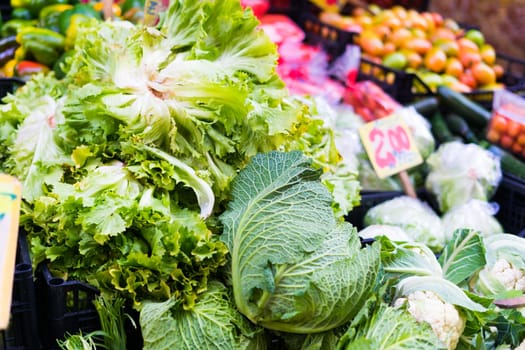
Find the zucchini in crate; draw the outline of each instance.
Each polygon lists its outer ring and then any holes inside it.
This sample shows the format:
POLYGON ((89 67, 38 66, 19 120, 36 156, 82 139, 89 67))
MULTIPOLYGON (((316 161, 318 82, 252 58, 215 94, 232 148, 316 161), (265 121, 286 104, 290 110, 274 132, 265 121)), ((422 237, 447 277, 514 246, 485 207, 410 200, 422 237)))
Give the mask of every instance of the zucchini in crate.
POLYGON ((482 129, 487 126, 491 116, 491 112, 484 108, 479 104, 471 100, 464 95, 451 89, 451 88, 444 86, 437 87, 437 94, 441 103, 448 111, 453 112, 463 117, 470 127, 474 129, 482 129))
POLYGON ((429 118, 435 114, 438 110, 439 106, 439 102, 437 98, 433 96, 429 96, 431 97, 426 97, 416 101, 408 105, 408 107, 414 107, 417 112, 423 116, 427 118, 429 118))
POLYGON ((438 111, 434 113, 430 119, 431 127, 431 131, 436 140, 440 143, 450 142, 453 141, 460 140, 460 138, 454 135, 449 128, 442 114, 438 111))

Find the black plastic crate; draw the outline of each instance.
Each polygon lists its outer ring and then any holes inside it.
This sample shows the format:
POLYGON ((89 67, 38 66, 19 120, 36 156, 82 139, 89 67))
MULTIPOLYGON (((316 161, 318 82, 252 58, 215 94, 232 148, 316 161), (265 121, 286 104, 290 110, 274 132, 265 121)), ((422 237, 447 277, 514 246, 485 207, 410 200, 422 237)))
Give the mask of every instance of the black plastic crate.
POLYGON ((0 343, 2 349, 11 350, 33 350, 40 349, 40 344, 37 336, 38 332, 38 325, 35 292, 33 277, 33 272, 30 255, 26 239, 25 234, 19 233, 17 244, 17 251, 13 285, 10 320, 7 331, 2 332, 2 339, 0 343))
POLYGON ((24 85, 24 81, 18 78, 0 78, 0 99, 4 97, 9 93, 14 93, 20 86, 24 85))
POLYGON ((320 20, 316 15, 310 12, 304 12, 300 14, 296 20, 305 33, 305 43, 314 46, 319 46, 328 54, 331 59, 338 57, 345 51, 346 46, 354 42, 354 38, 357 33, 346 31, 325 23, 320 20))
POLYGON ((75 334, 81 332, 84 334, 100 329, 100 320, 93 302, 95 298, 99 293, 98 289, 86 283, 79 281, 67 281, 61 278, 53 277, 46 263, 42 263, 37 267, 35 283, 38 306, 39 332, 42 343, 45 349, 58 349, 57 339, 64 339, 67 334, 75 334))
MULTIPOLYGON (((427 85, 414 73, 389 68, 366 58, 361 58, 358 80, 372 80, 386 92, 400 103, 405 104, 413 102, 418 99, 434 95, 430 87, 427 85)), ((501 64, 504 68, 505 72, 500 82, 504 83, 507 89, 518 94, 525 93, 525 61, 514 57, 502 54, 497 54, 497 63, 501 64)), ((483 107, 491 111, 494 91, 490 90, 475 90, 464 95, 483 106, 483 107)))
POLYGON ((367 1, 368 4, 375 4, 383 8, 390 8, 394 6, 401 6, 410 9, 414 9, 420 12, 426 11, 428 10, 430 1, 428 0, 376 0, 367 1))
POLYGON ((525 235, 525 181, 509 174, 504 174, 496 192, 491 200, 499 204, 499 210, 496 217, 500 222, 506 232, 509 233, 521 235, 525 235))
POLYGON ((364 228, 363 220, 365 215, 369 209, 381 203, 394 198, 404 195, 404 192, 398 191, 361 191, 361 201, 359 206, 353 208, 344 219, 351 224, 359 230, 364 228))

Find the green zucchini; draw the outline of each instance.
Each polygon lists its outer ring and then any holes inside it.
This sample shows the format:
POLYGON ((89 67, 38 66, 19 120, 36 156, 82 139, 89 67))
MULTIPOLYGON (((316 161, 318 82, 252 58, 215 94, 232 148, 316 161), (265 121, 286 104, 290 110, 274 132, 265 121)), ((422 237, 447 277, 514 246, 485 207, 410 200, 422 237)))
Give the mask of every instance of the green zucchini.
POLYGON ((457 114, 464 118, 471 128, 476 129, 482 129, 487 126, 491 116, 491 112, 484 108, 479 104, 471 100, 464 95, 451 89, 451 88, 444 86, 439 86, 437 89, 437 94, 442 105, 449 111, 457 114))
POLYGON ((488 150, 500 158, 501 170, 505 173, 513 175, 520 179, 525 180, 525 163, 521 160, 510 153, 499 147, 494 145, 493 145, 488 148, 488 150))
POLYGON ((455 113, 449 113, 445 115, 445 120, 447 125, 452 133, 457 135, 461 137, 466 143, 479 143, 479 139, 476 135, 471 129, 467 122, 466 122, 464 118, 455 113))
POLYGON ((459 137, 455 137, 449 128, 445 120, 445 119, 439 111, 438 111, 432 115, 430 119, 431 131, 435 138, 439 143, 444 143, 453 141, 461 139, 459 137))
POLYGON ((433 96, 429 97, 426 97, 419 100, 408 105, 407 107, 414 107, 417 112, 423 116, 427 118, 430 118, 434 113, 438 111, 439 106, 439 102, 437 98, 433 96))

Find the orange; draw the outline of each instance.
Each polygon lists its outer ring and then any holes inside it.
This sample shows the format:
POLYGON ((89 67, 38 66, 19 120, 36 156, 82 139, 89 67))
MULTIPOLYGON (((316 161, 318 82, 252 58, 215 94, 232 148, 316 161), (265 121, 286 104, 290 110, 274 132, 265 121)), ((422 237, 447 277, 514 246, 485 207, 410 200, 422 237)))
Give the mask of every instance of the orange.
POLYGON ((475 89, 477 85, 476 81, 470 69, 465 69, 461 75, 460 74, 459 81, 462 83, 473 89, 475 89))
POLYGON ((420 14, 422 15, 421 16, 426 22, 426 29, 427 33, 432 33, 435 31, 436 27, 436 26, 433 15, 429 12, 424 12, 420 14))
POLYGON ((458 57, 463 67, 468 68, 477 63, 481 62, 481 57, 479 53, 471 50, 469 49, 465 49, 461 50, 461 48, 458 55, 458 57))
POLYGON ((391 42, 385 42, 383 48, 383 55, 388 55, 386 54, 392 53, 396 51, 396 46, 391 42))
POLYGON ((440 39, 456 40, 456 36, 454 33, 454 31, 449 28, 445 27, 438 27, 431 36, 432 41, 434 41, 440 39))
POLYGON ((408 50, 414 51, 420 54, 426 54, 426 52, 430 50, 432 47, 431 43, 427 40, 422 38, 419 38, 415 37, 417 38, 412 38, 404 42, 403 48, 407 49, 408 50))
POLYGON ((382 40, 374 32, 369 30, 365 30, 360 34, 358 38, 358 42, 364 52, 373 56, 381 56, 383 53, 384 45, 382 40))
POLYGON ((407 66, 411 68, 415 69, 419 68, 422 64, 423 63, 423 59, 421 55, 414 51, 408 50, 402 50, 401 52, 404 54, 407 60, 407 66))
POLYGON ((494 65, 496 58, 496 54, 495 50, 493 46, 489 44, 483 44, 480 49, 481 60, 489 65, 494 65))
POLYGON ((432 15, 435 23, 435 24, 436 27, 440 27, 444 25, 443 24, 444 20, 442 15, 436 12, 431 12, 432 15))
POLYGON ((432 71, 437 73, 442 72, 445 68, 447 60, 447 56, 441 49, 434 47, 427 52, 424 57, 424 61, 425 67, 432 71))
POLYGON ((485 63, 479 62, 473 65, 471 69, 473 76, 476 81, 478 85, 485 85, 492 84, 496 82, 496 76, 494 70, 489 66, 485 63))
POLYGON ((412 35, 410 31, 406 28, 398 28, 393 31, 391 36, 390 39, 396 46, 397 47, 401 47, 404 43, 407 40, 412 37, 412 35))
POLYGON ((391 35, 391 30, 389 27, 382 24, 380 24, 372 27, 372 31, 374 31, 378 36, 381 40, 385 40, 387 38, 391 35))
POLYGON ((468 49, 475 52, 479 52, 479 48, 476 43, 469 39, 465 37, 462 37, 457 40, 460 50, 468 49))
POLYGON ((454 77, 459 78, 463 71, 463 66, 459 60, 460 59, 453 57, 451 57, 447 59, 447 60, 445 68, 445 73, 454 77))

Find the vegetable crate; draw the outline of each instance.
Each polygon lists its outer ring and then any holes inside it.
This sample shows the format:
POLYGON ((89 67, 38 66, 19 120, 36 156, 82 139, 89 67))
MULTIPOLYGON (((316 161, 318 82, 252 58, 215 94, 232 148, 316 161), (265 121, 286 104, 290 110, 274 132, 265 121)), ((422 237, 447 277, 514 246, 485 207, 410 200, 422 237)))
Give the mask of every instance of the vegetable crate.
POLYGON ((0 78, 0 99, 4 97, 9 93, 14 93, 16 89, 23 85, 25 83, 23 80, 16 78, 0 78))
POLYGON ((499 210, 496 217, 500 222, 506 232, 516 234, 521 236, 525 236, 525 181, 509 174, 504 174, 503 178, 495 194, 491 200, 497 202, 499 205, 499 210))
POLYGON ((33 271, 27 242, 24 234, 20 233, 18 238, 17 247, 17 252, 14 276, 10 320, 8 329, 0 333, 0 349, 11 350, 27 350, 40 349, 38 337, 34 336, 38 334, 38 326, 36 302, 35 292, 33 278, 33 271))
POLYGON ((54 277, 49 270, 46 264, 40 264, 37 269, 35 276, 35 280, 36 294, 39 308, 38 312, 39 316, 40 334, 42 345, 47 349, 58 349, 57 339, 63 339, 67 333, 77 333, 80 331, 84 334, 100 329, 100 321, 96 310, 93 303, 95 296, 99 294, 98 290, 88 284, 77 281, 66 281, 61 278, 54 277))
MULTIPOLYGON (((399 102, 403 104, 410 103, 421 98, 434 95, 431 88, 422 81, 416 74, 390 68, 362 57, 358 76, 358 80, 369 80, 373 81, 377 84, 386 92, 399 102)), ((505 73, 501 81, 505 85, 508 90, 518 93, 525 91, 525 61, 517 58, 502 54, 498 54, 496 61, 504 67, 505 73)), ((492 109, 492 101, 494 93, 490 90, 476 90, 468 93, 464 93, 468 98, 478 103, 488 110, 492 109)))

